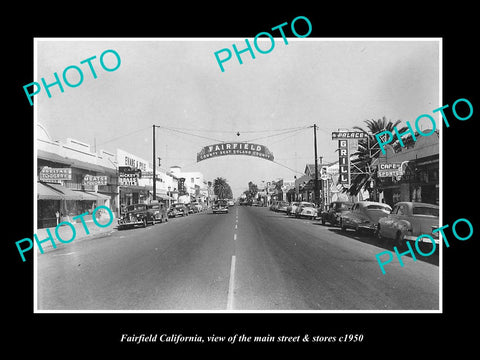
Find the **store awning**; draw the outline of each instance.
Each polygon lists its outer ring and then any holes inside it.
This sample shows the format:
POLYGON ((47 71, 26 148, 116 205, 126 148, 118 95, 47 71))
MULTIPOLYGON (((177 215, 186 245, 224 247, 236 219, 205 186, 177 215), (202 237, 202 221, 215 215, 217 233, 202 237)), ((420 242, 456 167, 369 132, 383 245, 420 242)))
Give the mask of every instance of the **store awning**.
POLYGON ((107 200, 111 199, 111 197, 107 195, 102 194, 97 192, 98 193, 92 192, 85 192, 91 195, 96 197, 98 199, 107 200))
POLYGON ((96 201, 98 198, 93 195, 83 191, 75 191, 58 184, 48 184, 48 186, 53 188, 60 193, 61 193, 63 201, 64 200, 91 200, 96 201))
POLYGON ((40 200, 60 200, 64 199, 64 198, 63 194, 58 191, 54 188, 50 187, 48 184, 44 184, 39 182, 37 182, 37 199, 40 200))

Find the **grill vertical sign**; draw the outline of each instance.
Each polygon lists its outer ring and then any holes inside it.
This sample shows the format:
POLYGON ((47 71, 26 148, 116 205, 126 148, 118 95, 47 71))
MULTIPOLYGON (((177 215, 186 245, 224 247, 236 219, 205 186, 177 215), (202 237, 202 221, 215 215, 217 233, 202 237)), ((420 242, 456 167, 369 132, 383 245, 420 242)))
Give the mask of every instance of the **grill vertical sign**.
POLYGON ((349 182, 349 150, 348 141, 346 140, 338 140, 339 156, 339 183, 342 184, 348 184, 349 182))
POLYGON ((364 139, 368 137, 368 133, 357 131, 342 131, 336 131, 332 132, 332 140, 338 140, 339 158, 339 177, 338 184, 346 184, 350 187, 350 162, 349 155, 350 150, 349 141, 353 141, 357 142, 359 138, 360 139, 364 139))

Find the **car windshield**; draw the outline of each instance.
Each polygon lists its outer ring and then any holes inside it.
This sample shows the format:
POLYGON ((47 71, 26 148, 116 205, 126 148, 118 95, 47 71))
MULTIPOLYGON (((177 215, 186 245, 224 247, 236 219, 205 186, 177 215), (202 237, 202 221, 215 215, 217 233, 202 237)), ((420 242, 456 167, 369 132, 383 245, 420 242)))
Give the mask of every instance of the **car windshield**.
POLYGON ((414 206, 413 209, 413 214, 418 215, 427 215, 437 217, 439 216, 439 210, 438 208, 414 206))
POLYGON ((306 202, 302 202, 300 205, 303 207, 314 207, 316 206, 312 203, 306 202))
POLYGON ((227 205, 227 201, 223 200, 219 200, 215 202, 215 205, 219 206, 223 206, 227 205))
POLYGON ((134 205, 130 205, 127 207, 127 211, 145 210, 143 209, 145 209, 145 205, 140 204, 136 204, 134 205))
POLYGON ((334 203, 332 207, 335 210, 347 210, 351 209, 351 208, 353 204, 349 203, 334 203))
POLYGON ((388 205, 376 204, 372 204, 374 205, 370 205, 366 206, 366 209, 371 210, 382 210, 390 212, 391 210, 391 209, 388 205))

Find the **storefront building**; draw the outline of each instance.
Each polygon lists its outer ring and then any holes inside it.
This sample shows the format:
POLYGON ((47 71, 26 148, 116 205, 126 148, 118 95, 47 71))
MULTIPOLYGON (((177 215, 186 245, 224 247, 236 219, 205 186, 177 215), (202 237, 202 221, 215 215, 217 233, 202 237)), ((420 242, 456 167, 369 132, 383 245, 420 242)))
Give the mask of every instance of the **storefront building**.
MULTIPOLYGON (((410 148, 402 148, 400 152, 395 153, 391 147, 387 147, 386 155, 381 155, 374 163, 378 170, 395 166, 399 167, 401 173, 393 172, 393 176, 381 177, 380 191, 382 191, 383 201, 390 205, 400 201, 410 201, 421 202, 439 205, 439 181, 440 177, 439 156, 439 134, 436 132, 429 137, 418 136, 416 141, 410 148), (382 164, 390 164, 390 166, 386 166, 382 164)), ((390 175, 389 171, 381 175, 390 175)))
POLYGON ((90 151, 90 145, 70 138, 65 142, 53 141, 44 127, 38 123, 37 130, 37 228, 53 227, 62 221, 71 221, 74 216, 82 214, 86 212, 91 214, 94 209, 101 205, 108 206, 114 213, 118 206, 117 173, 114 154, 104 151, 96 153, 90 151))

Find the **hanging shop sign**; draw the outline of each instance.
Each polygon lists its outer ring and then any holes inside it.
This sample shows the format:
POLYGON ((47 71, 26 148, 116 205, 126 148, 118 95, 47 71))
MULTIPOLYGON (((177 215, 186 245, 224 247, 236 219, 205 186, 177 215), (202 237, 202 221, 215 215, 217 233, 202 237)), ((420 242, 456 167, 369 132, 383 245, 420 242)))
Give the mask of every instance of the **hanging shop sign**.
POLYGON ((367 138, 368 134, 364 132, 356 131, 335 131, 333 132, 332 133, 332 140, 341 139, 358 139, 367 138))
POLYGON ((346 140, 338 140, 339 162, 339 176, 338 183, 343 184, 348 184, 349 182, 349 152, 348 141, 346 140))
POLYGON ((138 186, 138 180, 141 176, 141 171, 137 169, 133 169, 129 167, 120 166, 119 169, 119 185, 123 186, 127 186, 131 185, 138 186))
POLYGON ((98 176, 90 175, 86 174, 83 179, 83 184, 86 185, 107 185, 107 176, 98 176))
POLYGON ((54 168, 46 166, 41 169, 41 170, 39 174, 39 180, 42 181, 52 181, 50 180, 58 181, 62 180, 63 181, 68 181, 72 180, 72 173, 71 168, 54 168))
POLYGON ((403 175, 403 172, 401 168, 401 163, 383 163, 378 165, 377 177, 386 177, 399 176, 403 175))
POLYGON ((273 153, 269 151, 267 147, 262 145, 252 143, 236 142, 227 142, 205 146, 197 155, 197 162, 210 158, 228 155, 244 155, 262 158, 268 160, 273 161, 274 159, 273 153))

